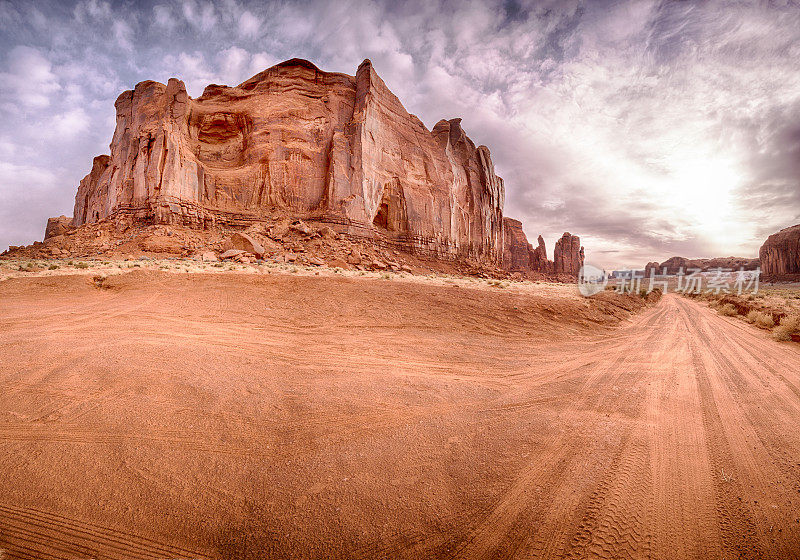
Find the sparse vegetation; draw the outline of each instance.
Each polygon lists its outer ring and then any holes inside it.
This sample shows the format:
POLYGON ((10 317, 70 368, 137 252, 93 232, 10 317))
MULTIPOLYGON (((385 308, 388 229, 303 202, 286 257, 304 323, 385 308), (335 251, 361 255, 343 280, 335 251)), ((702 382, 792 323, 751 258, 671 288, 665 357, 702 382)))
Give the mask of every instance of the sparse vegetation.
POLYGON ((51 264, 48 268, 48 270, 54 270, 59 269, 59 265, 53 264, 51 264))
POLYGON ((75 266, 75 268, 82 269, 88 269, 89 267, 89 265, 87 263, 83 262, 79 262, 73 266, 75 266))
POLYGON ((104 275, 95 275, 92 279, 93 284, 96 288, 101 289, 106 289, 109 287, 105 283, 108 278, 104 275))
POLYGON ((800 335, 800 315, 787 315, 781 319, 780 324, 773 329, 773 336, 776 340, 783 341, 792 341, 792 335, 800 335))
POLYGON ((771 314, 759 311, 753 310, 748 313, 747 317, 747 321, 761 328, 767 329, 771 329, 774 325, 774 320, 771 314))
POLYGON ((718 307, 717 310, 720 315, 726 316, 730 316, 732 317, 738 314, 736 307, 732 304, 728 303, 718 307))

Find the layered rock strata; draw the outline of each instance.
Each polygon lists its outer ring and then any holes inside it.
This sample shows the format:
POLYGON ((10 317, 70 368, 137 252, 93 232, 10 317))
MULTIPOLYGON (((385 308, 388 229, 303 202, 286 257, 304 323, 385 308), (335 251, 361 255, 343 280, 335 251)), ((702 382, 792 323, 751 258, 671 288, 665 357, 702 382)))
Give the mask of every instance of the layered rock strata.
POLYGON ((800 280, 800 225, 796 225, 771 234, 759 250, 760 265, 765 278, 771 280, 800 280))
POLYGON ((235 87, 209 85, 198 99, 190 98, 182 81, 172 78, 166 85, 148 80, 121 94, 116 102, 117 124, 108 155, 96 157, 90 173, 81 181, 75 201, 73 221, 75 226, 121 216, 156 224, 173 224, 207 229, 218 225, 246 226, 274 212, 333 225, 340 233, 369 238, 438 257, 459 258, 499 265, 503 256, 503 180, 495 174, 488 147, 475 145, 462 130, 459 119, 441 120, 430 132, 416 116, 409 114, 365 59, 354 76, 324 72, 308 61, 293 59, 270 68, 235 87))
POLYGON ((534 273, 543 274, 562 274, 576 277, 584 262, 584 249, 580 244, 580 238, 565 232, 555 245, 553 261, 548 260, 545 243, 541 235, 538 238, 536 247, 529 243, 523 230, 521 221, 504 217, 505 243, 503 267, 512 272, 520 273, 524 276, 534 273))

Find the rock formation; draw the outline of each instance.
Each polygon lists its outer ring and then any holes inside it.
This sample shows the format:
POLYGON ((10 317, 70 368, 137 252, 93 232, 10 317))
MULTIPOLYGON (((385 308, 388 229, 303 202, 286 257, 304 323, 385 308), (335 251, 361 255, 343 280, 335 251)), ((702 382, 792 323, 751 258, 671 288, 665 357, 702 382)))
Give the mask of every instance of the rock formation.
POLYGON ((44 240, 46 240, 56 236, 63 235, 73 228, 73 219, 63 215, 58 217, 49 218, 47 224, 45 232, 44 240))
POLYGON ((584 249, 580 245, 579 237, 566 233, 556 242, 553 261, 548 260, 545 244, 541 234, 538 238, 538 244, 535 249, 528 241, 520 221, 504 217, 505 245, 503 264, 505 269, 527 276, 531 273, 548 274, 563 274, 576 277, 584 262, 584 249))
POLYGON ((675 274, 682 270, 683 272, 687 272, 691 266, 692 262, 688 259, 683 257, 674 256, 661 263, 658 268, 659 272, 665 272, 668 274, 675 274))
POLYGON ((324 72, 306 60, 292 59, 262 72, 236 87, 209 85, 199 99, 190 98, 182 81, 172 78, 166 85, 148 80, 121 94, 116 102, 117 124, 108 155, 96 157, 91 172, 81 181, 75 201, 74 222, 76 226, 110 218, 205 228, 250 225, 276 210, 290 216, 329 224, 341 233, 368 238, 430 256, 466 259, 498 265, 502 259, 504 186, 495 173, 488 148, 474 145, 461 128, 460 119, 442 120, 430 132, 416 116, 409 114, 365 59, 354 76, 324 72))
POLYGON ((759 255, 762 272, 766 280, 793 280, 800 279, 800 224, 784 229, 770 236, 760 248, 759 255))
POLYGON ((553 262, 547 259, 546 247, 543 239, 540 234, 538 237, 538 244, 531 254, 531 267, 533 270, 548 274, 553 272, 553 262))
POLYGON ((556 242, 554 250, 554 272, 557 274, 561 273, 570 275, 577 276, 584 263, 584 249, 580 244, 580 238, 567 232, 556 242))
POLYGON ((504 247, 503 268, 512 272, 524 273, 528 271, 535 270, 532 265, 533 255, 534 250, 528 241, 526 236, 522 228, 522 222, 505 216, 503 220, 504 228, 504 247))
POLYGON ((680 272, 687 274, 698 270, 704 272, 720 269, 733 271, 742 270, 756 270, 759 266, 759 259, 743 257, 722 257, 698 259, 690 259, 683 257, 675 256, 666 260, 661 263, 653 262, 648 263, 645 268, 645 276, 649 276, 651 268, 656 268, 656 274, 661 274, 665 272, 670 275, 678 274, 680 272))
POLYGON ((648 262, 644 270, 644 276, 649 277, 652 271, 653 274, 662 274, 662 269, 658 262, 648 262))
POLYGON ((206 261, 210 250, 249 259, 405 270, 400 252, 418 264, 420 258, 473 274, 576 275, 584 259, 579 239, 567 233, 556 244, 553 262, 549 260, 541 235, 536 249, 529 244, 519 221, 503 217, 504 183, 495 173, 488 147, 475 145, 463 131, 460 119, 441 120, 429 131, 417 117, 408 113, 365 59, 354 75, 323 72, 307 60, 293 59, 267 69, 235 87, 208 85, 199 99, 190 98, 182 81, 172 78, 165 84, 147 80, 122 93, 115 102, 117 123, 108 154, 95 157, 91 169, 78 186, 72 218, 64 216, 49 219, 44 242, 7 251, 4 255, 56 257, 135 253, 197 255, 206 261))

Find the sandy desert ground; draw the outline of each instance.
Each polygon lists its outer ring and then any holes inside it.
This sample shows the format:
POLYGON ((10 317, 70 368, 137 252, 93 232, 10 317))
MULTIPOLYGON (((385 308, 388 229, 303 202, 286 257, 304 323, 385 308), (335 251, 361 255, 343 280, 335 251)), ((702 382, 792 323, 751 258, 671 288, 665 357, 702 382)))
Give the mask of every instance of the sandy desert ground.
POLYGON ((672 295, 621 321, 576 294, 575 287, 527 284, 498 287, 476 282, 277 274, 184 274, 139 270, 97 282, 89 275, 63 274, 2 280, 0 288, 0 558, 604 558, 715 559, 800 557, 800 344, 778 342, 742 321, 718 315, 700 303, 672 295))

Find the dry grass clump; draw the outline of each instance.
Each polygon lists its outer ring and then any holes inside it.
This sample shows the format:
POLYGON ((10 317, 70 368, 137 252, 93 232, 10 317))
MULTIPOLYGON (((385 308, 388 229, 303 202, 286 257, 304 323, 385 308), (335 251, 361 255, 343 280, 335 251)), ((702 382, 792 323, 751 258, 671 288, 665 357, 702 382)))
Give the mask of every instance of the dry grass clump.
POLYGON ((739 313, 736 308, 733 304, 727 303, 717 308, 717 312, 721 315, 726 316, 735 316, 739 313))
POLYGON ((748 322, 754 324, 758 327, 768 329, 774 327, 774 320, 771 314, 766 313, 755 310, 753 310, 748 313, 746 319, 748 322))
POLYGON ((780 320, 780 325, 774 328, 773 332, 773 336, 776 340, 783 341, 788 341, 792 340, 792 335, 796 335, 800 334, 800 315, 787 315, 780 320))

